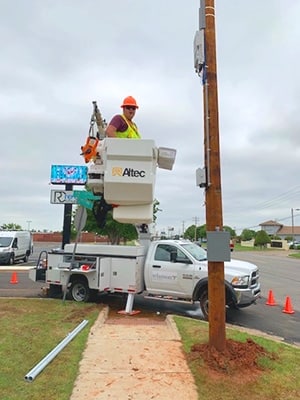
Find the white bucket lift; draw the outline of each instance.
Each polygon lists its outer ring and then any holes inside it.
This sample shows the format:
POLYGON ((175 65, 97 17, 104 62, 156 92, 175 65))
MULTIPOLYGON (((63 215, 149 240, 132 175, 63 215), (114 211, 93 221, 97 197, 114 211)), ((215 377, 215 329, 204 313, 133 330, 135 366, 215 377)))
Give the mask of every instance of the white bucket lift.
POLYGON ((135 224, 152 222, 153 216, 154 187, 155 183, 156 167, 172 170, 177 150, 165 148, 156 148, 155 144, 153 140, 143 140, 106 138, 99 142, 98 151, 98 157, 95 161, 89 168, 87 186, 92 190, 94 194, 102 194, 106 203, 113 206, 113 217, 117 222, 135 224))

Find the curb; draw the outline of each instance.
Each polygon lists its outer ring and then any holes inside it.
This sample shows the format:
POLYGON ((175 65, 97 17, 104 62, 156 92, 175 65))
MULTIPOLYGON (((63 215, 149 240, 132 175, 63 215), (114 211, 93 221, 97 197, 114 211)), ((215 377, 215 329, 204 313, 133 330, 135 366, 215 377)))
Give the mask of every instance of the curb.
POLYGON ((108 318, 109 308, 108 306, 105 306, 100 312, 96 320, 92 326, 90 330, 89 335, 93 335, 95 331, 102 327, 104 324, 107 318, 108 318))
POLYGON ((168 315, 167 316, 165 320, 168 326, 172 332, 174 337, 174 339, 173 340, 182 342, 182 340, 178 330, 176 324, 173 319, 174 315, 170 315, 172 314, 168 315))

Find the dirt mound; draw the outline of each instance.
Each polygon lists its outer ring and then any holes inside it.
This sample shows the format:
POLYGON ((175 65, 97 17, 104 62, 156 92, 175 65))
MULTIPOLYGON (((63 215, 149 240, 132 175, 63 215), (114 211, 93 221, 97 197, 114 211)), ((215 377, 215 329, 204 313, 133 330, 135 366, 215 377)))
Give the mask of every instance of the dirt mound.
POLYGON ((259 363, 259 359, 262 357, 266 357, 270 359, 275 359, 275 355, 266 351, 263 347, 256 343, 251 339, 248 338, 246 342, 239 342, 229 339, 226 340, 226 346, 224 351, 220 352, 206 343, 196 344, 192 346, 189 358, 192 361, 200 360, 204 363, 208 370, 208 372, 215 373, 221 375, 230 375, 232 379, 235 376, 247 380, 261 372, 263 368, 259 363))

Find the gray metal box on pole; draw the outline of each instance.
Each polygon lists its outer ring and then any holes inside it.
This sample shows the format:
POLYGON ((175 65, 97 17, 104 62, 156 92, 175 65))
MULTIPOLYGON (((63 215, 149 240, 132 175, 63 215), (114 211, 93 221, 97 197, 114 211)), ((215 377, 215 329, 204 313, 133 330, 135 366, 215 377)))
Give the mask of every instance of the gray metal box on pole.
POLYGON ((226 231, 211 231, 207 233, 207 257, 208 261, 216 262, 231 261, 230 240, 230 233, 226 231))

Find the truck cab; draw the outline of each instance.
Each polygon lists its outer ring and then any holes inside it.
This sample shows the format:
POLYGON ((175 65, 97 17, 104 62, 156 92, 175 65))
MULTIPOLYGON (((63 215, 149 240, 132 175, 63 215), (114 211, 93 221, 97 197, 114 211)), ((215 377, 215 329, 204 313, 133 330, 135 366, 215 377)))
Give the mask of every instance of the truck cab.
MULTIPOLYGON (((189 241, 179 240, 166 240, 164 241, 152 242, 147 255, 145 263, 145 284, 148 293, 153 295, 166 296, 178 299, 191 300, 193 303, 199 301, 202 312, 206 317, 208 314, 208 266, 206 250, 189 241)), ((225 277, 226 305, 230 307, 245 307, 250 305, 255 302, 260 295, 259 272, 256 265, 246 262, 238 260, 232 260, 224 263, 225 277)))

